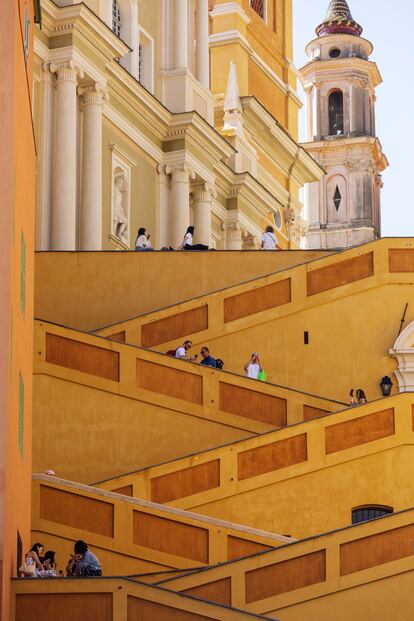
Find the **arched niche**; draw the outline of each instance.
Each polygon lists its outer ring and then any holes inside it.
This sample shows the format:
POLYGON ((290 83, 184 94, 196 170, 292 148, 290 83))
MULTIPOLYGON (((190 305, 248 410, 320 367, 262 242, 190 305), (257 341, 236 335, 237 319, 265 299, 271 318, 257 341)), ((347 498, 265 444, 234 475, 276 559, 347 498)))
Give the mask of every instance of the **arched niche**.
POLYGON ((346 222, 348 218, 348 204, 347 179, 341 174, 337 173, 328 177, 326 181, 327 221, 329 223, 346 222))
POLYGON ((397 339, 393 347, 389 353, 397 359, 398 365, 398 369, 394 372, 399 386, 399 392, 414 392, 414 322, 412 322, 404 329, 397 339))

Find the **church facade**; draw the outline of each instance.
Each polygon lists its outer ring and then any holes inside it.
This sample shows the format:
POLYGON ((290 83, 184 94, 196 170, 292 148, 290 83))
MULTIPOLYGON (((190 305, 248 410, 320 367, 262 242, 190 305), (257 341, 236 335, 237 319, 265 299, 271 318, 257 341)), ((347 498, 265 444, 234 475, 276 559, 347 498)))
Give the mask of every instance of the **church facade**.
POLYGON ((69 0, 43 1, 43 28, 35 33, 35 122, 38 145, 37 250, 90 250, 134 248, 137 229, 144 226, 151 235, 154 248, 178 248, 189 225, 195 226, 195 241, 219 249, 254 249, 260 245, 260 235, 266 225, 274 226, 281 248, 298 247, 306 229, 297 192, 307 182, 319 180, 322 170, 297 143, 297 120, 300 104, 296 91, 296 76, 292 63, 292 16, 289 2, 159 0, 149 3, 132 0, 88 0, 81 4, 69 0), (235 108, 225 108, 231 62, 238 81, 227 99, 235 108), (235 109, 241 114, 234 125, 226 123, 235 109))

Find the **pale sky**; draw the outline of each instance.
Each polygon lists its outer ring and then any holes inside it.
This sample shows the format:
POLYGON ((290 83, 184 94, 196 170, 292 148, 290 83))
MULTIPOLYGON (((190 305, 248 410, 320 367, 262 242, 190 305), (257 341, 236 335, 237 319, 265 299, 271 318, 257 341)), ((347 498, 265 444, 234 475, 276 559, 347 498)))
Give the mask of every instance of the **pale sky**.
MULTIPOLYGON (((377 63, 384 82, 377 89, 377 105, 376 109, 377 133, 391 166, 383 174, 384 187, 382 193, 382 236, 414 236, 414 201, 410 183, 414 178, 414 158, 411 150, 414 145, 414 0, 348 0, 353 17, 364 29, 362 36, 370 40, 375 47, 371 59, 377 63)), ((294 16, 294 31, 295 65, 299 68, 306 63, 307 58, 304 52, 305 45, 315 37, 315 28, 323 20, 330 0, 293 0, 294 16)), ((301 112, 301 132, 300 139, 306 139, 304 128, 306 121, 305 108, 301 112)), ((301 98, 304 102, 303 94, 300 88, 301 98)))

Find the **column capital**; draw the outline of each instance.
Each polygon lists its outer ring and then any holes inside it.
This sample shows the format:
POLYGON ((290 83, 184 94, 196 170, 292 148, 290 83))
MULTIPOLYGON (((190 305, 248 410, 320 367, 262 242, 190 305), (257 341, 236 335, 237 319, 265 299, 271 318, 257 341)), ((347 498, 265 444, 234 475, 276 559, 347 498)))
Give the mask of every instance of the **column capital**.
POLYGON ((184 182, 188 183, 190 179, 195 179, 195 173, 191 167, 185 162, 180 164, 170 165, 165 165, 165 173, 172 176, 173 182, 184 182))
POLYGON ((202 183, 194 185, 191 192, 193 201, 197 202, 201 201, 202 202, 210 202, 212 198, 217 196, 217 193, 214 187, 210 184, 206 182, 202 182, 202 183))
POLYGON ((83 78, 84 74, 83 70, 79 66, 75 64, 73 60, 70 60, 66 62, 56 63, 50 63, 49 67, 50 73, 56 74, 57 82, 72 82, 76 84, 78 77, 83 78))
POLYGON ((109 96, 105 87, 101 83, 97 82, 84 86, 78 86, 78 95, 82 97, 82 102, 84 106, 92 104, 98 105, 102 105, 104 100, 109 102, 109 96))
POLYGON ((368 79, 363 77, 357 76, 350 78, 350 83, 352 86, 365 88, 368 87, 369 81, 368 79))

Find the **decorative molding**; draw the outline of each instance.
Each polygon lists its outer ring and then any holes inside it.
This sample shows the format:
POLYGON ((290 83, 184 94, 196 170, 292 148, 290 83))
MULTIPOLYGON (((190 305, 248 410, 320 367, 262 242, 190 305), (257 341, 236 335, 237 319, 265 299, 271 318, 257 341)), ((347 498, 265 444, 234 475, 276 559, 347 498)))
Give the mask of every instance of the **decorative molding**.
POLYGON ((74 31, 81 36, 86 43, 108 63, 115 58, 125 56, 131 49, 128 45, 116 36, 98 16, 83 3, 76 3, 63 7, 59 7, 50 0, 42 0, 42 29, 45 34, 50 37, 59 36, 66 33, 74 31))
POLYGON ((83 86, 78 86, 78 94, 82 99, 83 106, 92 105, 103 105, 103 101, 109 101, 109 96, 106 89, 102 84, 96 82, 89 85, 83 86))
POLYGON ((165 171, 167 175, 171 175, 173 183, 182 182, 189 183, 190 179, 195 179, 196 175, 193 169, 186 162, 182 162, 174 165, 165 165, 165 171))
POLYGON ((389 350, 389 354, 397 359, 398 365, 398 369, 394 373, 398 382, 399 392, 414 392, 414 321, 407 326, 399 336, 396 341, 393 348, 389 350))
POLYGON ((103 113, 106 118, 107 118, 120 130, 146 153, 158 163, 163 160, 164 152, 155 145, 147 138, 133 125, 122 116, 118 111, 114 109, 110 103, 104 102, 103 113))
POLYGON ((236 29, 226 31, 210 35, 209 40, 210 48, 225 45, 231 44, 238 43, 251 55, 253 51, 247 39, 236 29))
POLYGON ((214 187, 210 184, 205 182, 201 182, 201 183, 193 185, 191 189, 191 197, 194 202, 211 202, 212 198, 217 198, 217 193, 214 187))
POLYGON ((217 5, 209 12, 211 18, 219 17, 224 15, 235 14, 239 15, 246 24, 249 24, 251 20, 240 5, 237 2, 231 1, 225 3, 217 5))
POLYGON ((118 156, 126 163, 133 168, 137 165, 137 162, 128 154, 116 144, 111 142, 110 144, 109 142, 109 147, 112 152, 118 156))
POLYGON ((55 63, 49 63, 49 69, 52 74, 56 74, 56 82, 71 82, 77 84, 78 77, 83 78, 84 74, 83 70, 71 59, 65 62, 55 63))

